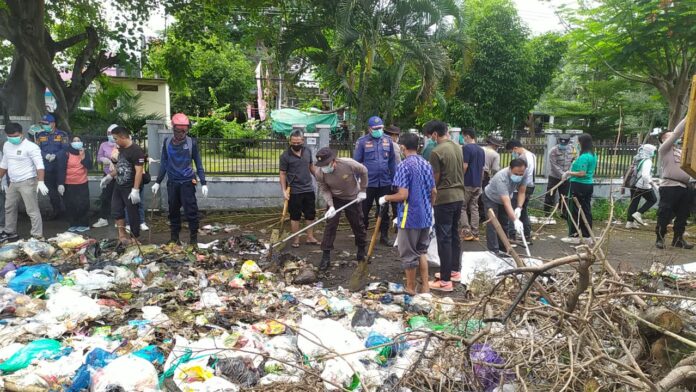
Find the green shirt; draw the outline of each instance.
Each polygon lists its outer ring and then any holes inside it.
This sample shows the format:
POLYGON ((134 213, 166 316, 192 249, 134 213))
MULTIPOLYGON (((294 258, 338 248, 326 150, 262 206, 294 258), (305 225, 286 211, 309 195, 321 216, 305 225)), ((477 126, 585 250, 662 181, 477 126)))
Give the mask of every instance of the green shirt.
POLYGON ((593 184, 593 177, 596 169, 597 161, 596 155, 594 153, 586 152, 580 155, 571 165, 571 171, 574 172, 584 171, 586 173, 584 177, 571 177, 569 182, 573 182, 585 184, 593 184))
POLYGON ((430 158, 431 153, 434 148, 434 147, 438 144, 431 139, 428 139, 421 153, 422 157, 426 160, 428 161, 430 158))
POLYGON ((464 200, 464 184, 463 161, 463 153, 461 147, 449 139, 439 144, 432 150, 429 160, 434 174, 440 173, 439 181, 436 183, 437 195, 434 205, 439 205, 457 202, 464 200))

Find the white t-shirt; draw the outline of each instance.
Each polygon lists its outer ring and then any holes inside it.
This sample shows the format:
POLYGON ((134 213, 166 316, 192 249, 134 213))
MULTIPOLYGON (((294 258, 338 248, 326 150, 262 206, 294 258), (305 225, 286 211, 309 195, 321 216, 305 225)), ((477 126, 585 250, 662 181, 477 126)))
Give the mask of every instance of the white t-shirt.
POLYGON ((11 182, 20 182, 37 177, 37 171, 45 169, 39 146, 25 139, 18 145, 14 145, 8 141, 3 145, 3 155, 0 161, 0 168, 7 170, 11 182))

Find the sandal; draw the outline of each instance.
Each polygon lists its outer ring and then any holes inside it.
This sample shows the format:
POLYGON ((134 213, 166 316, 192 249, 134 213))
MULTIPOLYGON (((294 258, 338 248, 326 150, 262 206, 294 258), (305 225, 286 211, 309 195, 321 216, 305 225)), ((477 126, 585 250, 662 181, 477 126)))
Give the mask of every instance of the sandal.
POLYGON ((321 243, 318 241, 306 241, 305 244, 310 245, 318 245, 321 243))
POLYGON ((299 248, 300 246, 300 244, 298 243, 292 243, 291 246, 293 248, 299 248))

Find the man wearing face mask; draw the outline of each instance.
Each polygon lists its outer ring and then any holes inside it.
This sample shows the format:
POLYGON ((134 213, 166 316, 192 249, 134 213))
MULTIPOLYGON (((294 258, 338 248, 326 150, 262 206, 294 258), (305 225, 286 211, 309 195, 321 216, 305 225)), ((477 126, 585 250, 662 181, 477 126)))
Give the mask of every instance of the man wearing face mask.
MULTIPOLYGON (((536 156, 530 151, 524 148, 519 140, 512 140, 506 144, 506 149, 512 152, 512 159, 523 159, 526 163, 525 182, 526 196, 522 203, 513 202, 515 216, 522 221, 524 228, 523 233, 528 245, 532 245, 531 236, 531 225, 527 208, 529 201, 534 192, 535 182, 536 156)), ((508 227, 508 234, 510 238, 514 238, 516 233, 513 227, 508 227)), ((518 198, 515 200, 523 200, 518 198)))
POLYGON ((27 140, 23 137, 21 124, 15 123, 8 123, 5 128, 7 140, 3 147, 3 155, 0 164, 0 176, 2 186, 5 190, 6 195, 5 206, 6 220, 4 229, 0 236, 0 242, 8 242, 15 241, 19 238, 17 232, 17 219, 20 200, 24 203, 27 214, 31 222, 31 237, 43 239, 42 220, 38 203, 38 192, 45 196, 49 191, 44 182, 44 167, 40 148, 35 144, 27 140), (6 173, 10 180, 8 185, 5 177, 6 173))
POLYGON ((40 147, 43 158, 46 176, 46 184, 49 190, 49 196, 53 211, 48 219, 57 219, 65 210, 61 197, 57 189, 57 163, 56 158, 65 153, 69 146, 70 140, 67 133, 56 128, 56 118, 51 114, 45 114, 40 123, 43 131, 36 135, 36 144, 40 147))
MULTIPOLYGON (((355 200, 365 200, 368 180, 368 171, 366 167, 351 158, 336 158, 336 152, 325 146, 317 152, 315 174, 321 195, 327 205, 327 211, 325 216, 328 220, 324 232, 321 247, 323 253, 319 270, 324 271, 329 268, 331 259, 330 253, 333 248, 340 217, 340 213, 336 213, 336 210, 355 200)), ((365 259, 366 231, 362 215, 362 208, 359 203, 355 203, 343 210, 350 225, 355 238, 355 243, 357 247, 356 260, 360 261, 365 259)))
POLYGON ((683 237, 689 212, 689 207, 691 203, 688 186, 693 180, 689 175, 681 169, 682 158, 681 139, 685 130, 686 118, 677 125, 674 132, 667 132, 661 135, 660 139, 662 143, 659 148, 659 159, 662 169, 662 179, 659 189, 660 200, 658 206, 658 215, 656 229, 656 248, 665 249, 665 237, 667 233, 667 227, 674 217, 672 246, 677 248, 692 249, 694 245, 686 241, 683 237))
MULTIPOLYGON (((548 178, 547 191, 545 198, 544 212, 547 216, 560 200, 559 195, 568 195, 569 182, 565 182, 557 188, 553 195, 548 192, 562 181, 563 173, 569 171, 575 155, 574 149, 570 144, 570 135, 563 134, 558 136, 558 144, 549 151, 549 167, 550 169, 548 178)), ((566 209, 559 205, 558 209, 563 219, 567 219, 566 209)))
POLYGON ((388 209, 381 210, 377 203, 380 197, 390 194, 393 177, 396 171, 396 152, 391 138, 383 134, 384 123, 379 116, 373 116, 368 121, 369 133, 358 139, 353 155, 353 159, 367 168, 369 181, 367 185, 366 198, 362 203, 364 224, 365 228, 369 227, 369 213, 374 204, 377 204, 376 208, 377 214, 384 213, 380 229, 381 233, 380 243, 386 246, 391 246, 388 237, 390 222, 388 215, 388 209))
MULTIPOLYGON (((517 233, 522 234, 524 230, 523 224, 513 208, 511 199, 516 192, 517 194, 517 202, 519 206, 524 203, 526 193, 527 175, 527 162, 518 158, 511 161, 509 167, 501 170, 492 177, 482 196, 484 204, 485 211, 492 209, 501 225, 504 228, 508 226, 508 222, 512 222, 512 225, 517 233)), ((508 255, 500 251, 500 240, 493 224, 487 222, 486 237, 487 247, 489 251, 500 257, 508 255)))
MULTIPOLYGON (((293 130, 289 138, 290 147, 280 156, 280 184, 285 200, 288 200, 288 212, 290 216, 292 233, 299 231, 302 215, 304 215, 306 225, 311 225, 316 217, 316 201, 312 178, 315 169, 311 150, 304 146, 304 136, 302 130, 293 130)), ((314 236, 314 231, 311 227, 307 232, 306 244, 313 245, 318 245, 318 241, 314 236)), ((298 235, 292 243, 292 247, 297 248, 300 244, 298 235)))
POLYGON ((179 243, 179 234, 181 230, 181 208, 183 207, 184 213, 189 224, 190 238, 190 245, 196 248, 199 222, 196 194, 196 186, 199 180, 202 184, 201 193, 205 199, 208 195, 208 189, 206 182, 205 173, 196 140, 187 135, 191 125, 187 116, 182 113, 177 113, 172 118, 173 137, 164 141, 161 156, 160 170, 156 182, 152 187, 153 196, 157 193, 165 176, 168 176, 167 189, 171 238, 170 242, 179 243), (196 172, 192 166, 193 162, 196 166, 196 172))
MULTIPOLYGON (((111 124, 107 130, 107 141, 101 143, 97 155, 97 161, 102 164, 104 176, 109 175, 113 169, 115 162, 112 158, 113 152, 117 148, 111 131, 118 126, 115 124, 111 124)), ((100 199, 100 203, 99 218, 97 222, 92 225, 92 227, 97 228, 108 226, 108 220, 111 215, 111 200, 115 183, 110 182, 107 186, 101 190, 100 199)))

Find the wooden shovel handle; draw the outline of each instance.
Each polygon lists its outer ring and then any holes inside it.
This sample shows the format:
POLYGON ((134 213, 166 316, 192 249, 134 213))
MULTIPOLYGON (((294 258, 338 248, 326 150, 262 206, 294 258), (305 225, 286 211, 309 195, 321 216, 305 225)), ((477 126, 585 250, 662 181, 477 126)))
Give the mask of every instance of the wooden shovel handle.
POLYGON ((371 257, 373 253, 373 251, 377 241, 377 237, 379 232, 382 220, 382 218, 381 214, 378 214, 375 227, 373 232, 372 235, 367 254, 365 261, 368 262, 371 257))
MULTIPOLYGON (((281 226, 285 219, 285 217, 288 211, 289 202, 289 198, 284 201, 284 205, 280 221, 281 226)), ((291 188, 289 187, 286 188, 287 193, 290 193, 291 188)))

